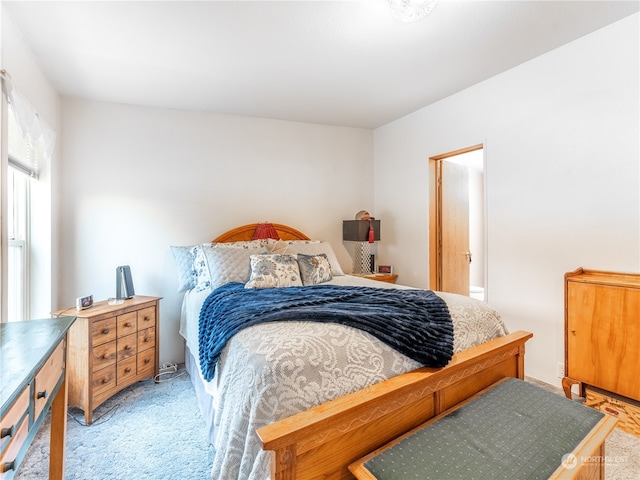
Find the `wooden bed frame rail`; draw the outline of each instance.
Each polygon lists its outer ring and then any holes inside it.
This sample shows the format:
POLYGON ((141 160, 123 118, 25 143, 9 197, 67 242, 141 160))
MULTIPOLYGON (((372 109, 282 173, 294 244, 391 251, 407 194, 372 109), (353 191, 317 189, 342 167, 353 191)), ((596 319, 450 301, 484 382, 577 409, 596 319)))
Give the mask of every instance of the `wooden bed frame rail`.
POLYGON ((456 354, 447 366, 441 369, 421 368, 389 379, 258 429, 264 450, 271 450, 271 478, 275 480, 354 479, 348 468, 349 464, 503 378, 512 377, 524 379, 524 364, 525 342, 533 336, 530 332, 518 331, 456 354))

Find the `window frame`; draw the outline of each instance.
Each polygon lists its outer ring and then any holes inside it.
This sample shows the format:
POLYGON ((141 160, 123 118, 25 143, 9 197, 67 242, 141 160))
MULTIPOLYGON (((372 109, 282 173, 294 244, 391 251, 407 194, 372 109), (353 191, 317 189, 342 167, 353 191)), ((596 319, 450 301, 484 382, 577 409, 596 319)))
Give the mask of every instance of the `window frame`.
POLYGON ((7 188, 7 230, 6 235, 8 239, 6 260, 7 268, 7 298, 7 321, 17 321, 30 318, 30 256, 31 251, 30 224, 30 184, 33 177, 27 176, 23 169, 14 167, 10 161, 7 171, 7 180, 5 184, 7 188))

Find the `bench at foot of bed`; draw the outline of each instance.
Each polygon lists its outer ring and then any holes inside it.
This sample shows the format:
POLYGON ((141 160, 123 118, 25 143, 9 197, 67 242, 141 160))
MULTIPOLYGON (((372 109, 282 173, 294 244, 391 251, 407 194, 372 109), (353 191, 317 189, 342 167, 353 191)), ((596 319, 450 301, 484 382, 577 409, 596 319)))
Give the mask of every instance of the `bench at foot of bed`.
POLYGON ((615 426, 617 419, 556 394, 518 379, 504 379, 457 406, 447 411, 349 466, 358 480, 380 480, 394 478, 419 478, 423 480, 433 480, 445 478, 540 479, 604 479, 604 441, 615 426))

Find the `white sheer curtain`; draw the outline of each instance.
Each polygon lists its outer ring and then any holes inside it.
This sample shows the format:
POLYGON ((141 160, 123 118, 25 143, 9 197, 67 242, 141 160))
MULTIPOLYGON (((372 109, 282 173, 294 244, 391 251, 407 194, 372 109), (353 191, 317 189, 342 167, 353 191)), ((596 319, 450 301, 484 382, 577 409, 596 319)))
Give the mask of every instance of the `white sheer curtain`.
POLYGON ((30 313, 44 311, 50 308, 50 295, 34 296, 30 295, 32 288, 44 285, 48 289, 50 285, 50 259, 51 255, 50 226, 50 168, 44 179, 37 176, 39 168, 48 166, 52 158, 56 139, 56 132, 41 117, 24 95, 14 87, 11 77, 5 70, 0 70, 0 77, 3 95, 2 102, 2 118, 7 121, 2 124, 2 167, 0 174, 3 194, 1 198, 2 220, 0 227, 0 316, 2 321, 30 318, 30 313), (11 186, 16 187, 15 178, 8 174, 8 164, 30 175, 28 194, 22 197, 14 195, 9 199, 4 193, 9 177, 14 180, 11 186), (24 197, 23 202, 29 213, 19 217, 21 222, 19 230, 12 222, 12 231, 7 227, 7 207, 10 199, 16 206, 17 199, 24 197), (12 133, 12 141, 17 138, 23 142, 8 142, 8 114, 7 109, 11 111, 12 132, 17 129, 19 133, 14 137, 12 133), (20 238, 9 239, 9 233, 19 231, 28 233, 20 238), (30 155, 21 155, 23 149, 15 147, 23 144, 29 145, 30 155), (37 268, 34 268, 33 258, 37 259, 37 268))
POLYGON ((30 140, 35 146, 41 138, 44 145, 44 155, 45 159, 50 159, 52 155, 56 139, 56 133, 39 115, 31 103, 14 87, 9 73, 4 70, 0 70, 0 76, 2 80, 2 89, 7 98, 8 103, 11 105, 18 127, 22 135, 30 140))

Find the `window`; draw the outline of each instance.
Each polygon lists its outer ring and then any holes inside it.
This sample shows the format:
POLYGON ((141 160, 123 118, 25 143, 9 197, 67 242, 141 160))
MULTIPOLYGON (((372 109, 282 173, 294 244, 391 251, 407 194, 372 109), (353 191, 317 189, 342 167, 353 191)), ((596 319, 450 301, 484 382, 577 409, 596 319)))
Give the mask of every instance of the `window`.
POLYGON ((8 321, 24 320, 29 318, 30 290, 30 276, 29 271, 30 249, 30 184, 38 179, 38 157, 43 148, 40 144, 33 145, 29 139, 22 136, 10 105, 8 112, 8 142, 9 164, 7 175, 7 225, 8 243, 7 266, 7 305, 8 321))
MULTIPOLYGON (((2 87, 0 143, 3 155, 0 172, 1 191, 0 206, 3 213, 0 225, 1 244, 0 255, 0 322, 48 317, 51 310, 53 292, 52 251, 52 175, 51 166, 56 140, 56 133, 42 117, 34 106, 13 84, 10 73, 0 68, 0 82, 2 87)), ((52 110, 51 114, 54 118, 58 113, 52 110)))

